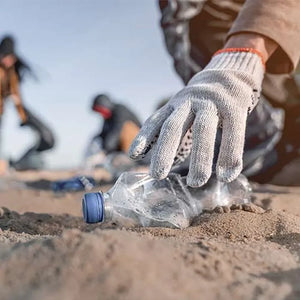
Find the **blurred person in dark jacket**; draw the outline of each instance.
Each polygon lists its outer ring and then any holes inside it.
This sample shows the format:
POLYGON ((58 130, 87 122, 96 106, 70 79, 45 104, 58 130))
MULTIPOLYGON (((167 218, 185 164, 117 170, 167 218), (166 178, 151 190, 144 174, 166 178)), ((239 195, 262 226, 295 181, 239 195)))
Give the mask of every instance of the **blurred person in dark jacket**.
POLYGON ((108 153, 119 151, 127 153, 132 142, 139 130, 141 125, 138 119, 132 111, 131 111, 124 105, 115 103, 108 95, 102 94, 98 94, 94 99, 92 105, 92 110, 97 113, 100 114, 103 119, 103 126, 100 132, 96 136, 96 138, 100 138, 102 142, 102 146, 104 151, 108 153))

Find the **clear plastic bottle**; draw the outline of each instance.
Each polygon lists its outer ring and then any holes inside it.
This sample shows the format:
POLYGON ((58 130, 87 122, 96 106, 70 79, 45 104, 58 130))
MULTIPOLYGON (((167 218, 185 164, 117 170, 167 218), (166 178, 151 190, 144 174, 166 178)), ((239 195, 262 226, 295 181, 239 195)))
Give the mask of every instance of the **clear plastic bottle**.
POLYGON ((140 226, 147 227, 151 226, 158 227, 166 227, 185 228, 189 226, 194 217, 199 215, 203 209, 211 209, 219 205, 221 206, 235 204, 240 204, 249 202, 251 189, 246 177, 240 175, 237 179, 230 183, 226 183, 220 182, 213 178, 204 186, 200 188, 194 188, 188 187, 184 178, 177 174, 170 174, 165 180, 156 180, 146 174, 124 172, 119 178, 113 187, 106 193, 85 193, 82 203, 84 219, 87 223, 108 222, 113 222, 125 227, 140 226))

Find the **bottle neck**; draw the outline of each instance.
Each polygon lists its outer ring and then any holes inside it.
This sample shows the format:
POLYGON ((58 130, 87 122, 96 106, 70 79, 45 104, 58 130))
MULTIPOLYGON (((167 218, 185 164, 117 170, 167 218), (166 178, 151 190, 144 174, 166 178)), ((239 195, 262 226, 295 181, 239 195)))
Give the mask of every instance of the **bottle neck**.
POLYGON ((108 222, 112 220, 113 214, 113 206, 111 205, 110 196, 108 193, 103 193, 104 207, 104 218, 103 222, 108 222))

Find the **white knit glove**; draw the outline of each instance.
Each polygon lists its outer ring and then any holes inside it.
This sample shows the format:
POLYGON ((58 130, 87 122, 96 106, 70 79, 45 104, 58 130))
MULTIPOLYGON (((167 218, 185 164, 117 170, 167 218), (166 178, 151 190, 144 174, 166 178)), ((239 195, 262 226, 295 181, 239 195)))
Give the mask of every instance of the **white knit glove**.
POLYGON ((204 70, 196 74, 182 90, 178 93, 164 106, 150 117, 143 126, 131 146, 130 153, 132 159, 141 159, 151 148, 155 144, 151 158, 150 175, 155 178, 163 180, 169 173, 182 140, 191 126, 193 139, 189 172, 186 183, 193 187, 199 187, 206 183, 211 176, 217 127, 222 126, 222 139, 216 169, 217 178, 226 182, 234 180, 242 170, 243 151, 247 117, 258 102, 264 73, 264 67, 261 57, 250 48, 243 51, 236 51, 232 48, 232 52, 221 52, 213 57, 204 70))

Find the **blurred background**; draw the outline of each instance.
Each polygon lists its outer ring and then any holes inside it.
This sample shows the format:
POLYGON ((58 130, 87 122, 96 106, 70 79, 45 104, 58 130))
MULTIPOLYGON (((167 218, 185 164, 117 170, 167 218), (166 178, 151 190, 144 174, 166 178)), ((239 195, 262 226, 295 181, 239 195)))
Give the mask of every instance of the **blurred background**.
MULTIPOLYGON (((101 120, 91 109, 92 98, 99 93, 108 93, 117 102, 127 105, 143 121, 152 112, 161 99, 174 93, 182 86, 180 79, 175 75, 170 58, 165 49, 159 24, 159 13, 156 1, 131 0, 129 6, 127 1, 118 0, 102 1, 93 0, 85 1, 76 0, 70 1, 51 0, 42 3, 38 0, 29 0, 25 1, 11 0, 2 3, 0 14, 1 23, 0 38, 9 33, 16 38, 16 49, 21 58, 25 58, 39 79, 26 78, 20 87, 24 102, 33 113, 37 113, 54 132, 56 139, 56 147, 45 155, 47 168, 64 168, 77 167, 80 163, 89 140, 99 129, 101 120)), ((3 122, 2 135, 4 155, 8 158, 16 158, 31 144, 34 138, 30 130, 19 127, 19 120, 12 103, 6 104, 3 122)))

